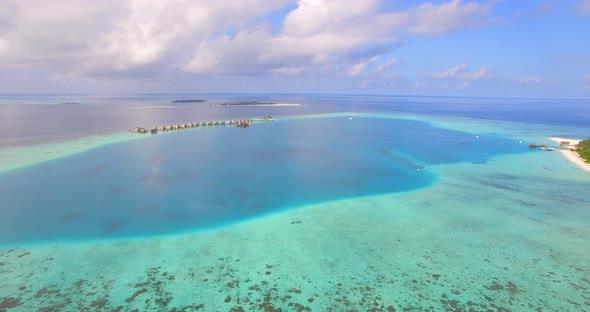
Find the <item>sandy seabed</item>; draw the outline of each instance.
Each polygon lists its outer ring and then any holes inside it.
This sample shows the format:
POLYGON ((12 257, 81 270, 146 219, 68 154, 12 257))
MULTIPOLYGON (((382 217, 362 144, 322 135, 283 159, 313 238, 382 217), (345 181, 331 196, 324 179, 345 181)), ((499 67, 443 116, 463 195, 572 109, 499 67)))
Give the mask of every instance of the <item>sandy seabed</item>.
POLYGON ((590 269, 587 260, 590 255, 590 222, 589 175, 571 167, 559 154, 541 152, 500 157, 486 164, 460 164, 426 168, 435 171, 441 178, 434 186, 410 192, 340 201, 283 212, 208 232, 129 240, 54 243, 0 248, 0 308, 9 311, 68 311, 73 310, 126 311, 274 311, 280 307, 283 311, 502 311, 581 311, 590 309, 590 269))
MULTIPOLYGON (((558 153, 539 152, 499 157, 485 164, 461 164, 427 167, 440 177, 432 187, 403 193, 339 201, 287 211, 205 232, 109 241, 58 242, 0 247, 0 311, 229 311, 350 311, 579 311, 590 310, 590 209, 590 175, 573 166, 558 153)), ((102 145, 146 136, 125 133, 113 136, 86 138, 70 142, 0 151, 0 172, 88 150, 102 145)), ((334 118, 361 117, 369 115, 334 114, 334 118)), ((447 127, 464 128, 453 120, 447 127)))

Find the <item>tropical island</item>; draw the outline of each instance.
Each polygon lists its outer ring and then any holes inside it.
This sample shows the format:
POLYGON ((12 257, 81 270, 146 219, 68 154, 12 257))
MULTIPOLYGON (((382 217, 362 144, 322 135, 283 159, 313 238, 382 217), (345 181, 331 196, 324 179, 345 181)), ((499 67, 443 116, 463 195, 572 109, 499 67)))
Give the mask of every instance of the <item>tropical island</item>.
POLYGON ((303 104, 287 103, 263 102, 257 101, 256 101, 243 101, 239 102, 227 102, 219 104, 212 104, 209 106, 300 106, 303 104))
POLYGON ((578 143, 576 148, 572 150, 577 153, 585 162, 590 164, 590 138, 583 140, 578 143))
POLYGON ((182 99, 180 100, 174 100, 170 103, 201 103, 207 101, 203 99, 182 99))
POLYGON ((553 142, 559 143, 561 149, 560 152, 570 161, 577 165, 581 169, 588 171, 590 171, 590 139, 580 140, 571 139, 563 138, 550 138, 553 142))

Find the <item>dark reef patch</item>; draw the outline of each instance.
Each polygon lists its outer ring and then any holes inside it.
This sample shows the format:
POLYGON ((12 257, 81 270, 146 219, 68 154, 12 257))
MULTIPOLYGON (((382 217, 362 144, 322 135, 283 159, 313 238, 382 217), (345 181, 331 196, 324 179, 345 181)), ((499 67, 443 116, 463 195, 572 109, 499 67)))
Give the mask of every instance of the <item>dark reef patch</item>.
POLYGON ((120 230, 126 223, 127 222, 119 221, 111 221, 104 226, 104 228, 102 236, 106 236, 107 235, 112 234, 120 230))
POLYGON ((32 253, 27 251, 17 256, 17 258, 23 258, 21 257, 27 256, 31 254, 32 253))
POLYGON ((145 288, 141 288, 143 289, 138 290, 124 301, 129 303, 133 301, 137 297, 142 294, 147 292, 148 290, 145 288))
POLYGON ((42 289, 38 290, 34 296, 36 298, 46 297, 61 296, 60 291, 56 286, 51 286, 53 287, 43 287, 42 289))
POLYGON ((18 298, 10 297, 4 297, 0 302, 0 311, 5 311, 5 310, 14 308, 22 304, 20 301, 22 299, 18 298))

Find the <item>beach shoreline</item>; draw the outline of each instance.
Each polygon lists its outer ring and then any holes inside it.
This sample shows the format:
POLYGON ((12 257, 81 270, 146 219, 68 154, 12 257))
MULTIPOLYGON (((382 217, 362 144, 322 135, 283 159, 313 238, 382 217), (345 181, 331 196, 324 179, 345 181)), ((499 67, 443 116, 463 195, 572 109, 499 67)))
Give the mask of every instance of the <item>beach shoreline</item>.
POLYGON ((577 153, 571 150, 561 150, 560 153, 565 156, 566 159, 575 164, 581 169, 590 172, 590 164, 586 163, 577 153))
POLYGON ((549 139, 556 143, 569 142, 569 145, 564 146, 560 146, 563 147, 571 149, 575 148, 575 147, 581 140, 565 138, 554 137, 550 137, 549 139))
POLYGON ((569 161, 577 165, 581 169, 590 172, 590 165, 585 160, 581 158, 579 154, 572 150, 576 147, 575 146, 582 140, 563 138, 551 137, 550 140, 558 143, 565 142, 569 142, 569 145, 560 147, 567 149, 565 150, 560 150, 560 153, 569 161))

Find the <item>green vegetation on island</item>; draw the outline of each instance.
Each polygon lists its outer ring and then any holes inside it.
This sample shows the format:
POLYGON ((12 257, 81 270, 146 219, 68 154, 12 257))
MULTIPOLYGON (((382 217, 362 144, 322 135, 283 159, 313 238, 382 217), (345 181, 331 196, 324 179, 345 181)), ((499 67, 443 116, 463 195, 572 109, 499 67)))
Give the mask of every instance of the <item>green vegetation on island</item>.
POLYGON ((574 151, 579 154, 582 159, 584 159, 585 162, 590 163, 590 138, 580 141, 577 147, 574 151))

